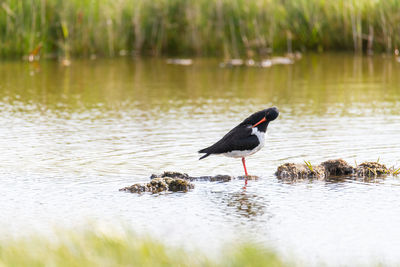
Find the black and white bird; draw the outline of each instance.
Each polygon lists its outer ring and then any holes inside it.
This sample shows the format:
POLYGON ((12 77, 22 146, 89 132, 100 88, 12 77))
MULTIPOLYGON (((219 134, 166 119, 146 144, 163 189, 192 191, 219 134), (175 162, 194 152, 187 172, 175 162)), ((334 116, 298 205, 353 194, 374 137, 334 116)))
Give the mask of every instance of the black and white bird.
POLYGON ((245 163, 245 157, 249 156, 259 151, 265 145, 265 134, 269 123, 277 118, 279 114, 277 107, 273 107, 254 113, 230 131, 220 140, 214 144, 206 148, 200 150, 199 153, 206 153, 200 159, 205 158, 213 154, 219 154, 235 158, 242 158, 242 161, 246 178, 248 175, 245 163))

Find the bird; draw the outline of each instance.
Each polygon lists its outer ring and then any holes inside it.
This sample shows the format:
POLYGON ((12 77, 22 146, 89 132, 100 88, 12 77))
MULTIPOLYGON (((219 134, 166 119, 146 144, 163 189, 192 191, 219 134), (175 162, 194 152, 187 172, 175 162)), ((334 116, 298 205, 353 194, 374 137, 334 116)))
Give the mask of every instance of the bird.
POLYGON ((212 155, 223 155, 235 158, 241 158, 246 178, 245 182, 247 185, 247 179, 248 175, 245 162, 245 157, 252 155, 264 147, 265 141, 265 134, 269 123, 277 118, 279 114, 279 110, 275 107, 271 107, 257 112, 251 115, 240 123, 214 144, 198 151, 200 153, 206 153, 198 159, 200 160, 212 155))

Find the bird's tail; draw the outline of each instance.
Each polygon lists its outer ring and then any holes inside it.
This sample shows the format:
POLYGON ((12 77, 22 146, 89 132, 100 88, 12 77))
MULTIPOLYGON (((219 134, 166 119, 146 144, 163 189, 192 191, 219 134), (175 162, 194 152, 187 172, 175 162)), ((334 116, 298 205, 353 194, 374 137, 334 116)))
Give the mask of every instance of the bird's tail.
POLYGON ((198 153, 206 153, 206 154, 200 157, 199 160, 200 160, 209 156, 211 154, 207 152, 207 148, 204 149, 200 150, 199 149, 198 153))
POLYGON ((211 154, 208 153, 204 155, 199 158, 199 160, 200 160, 209 156, 211 154))

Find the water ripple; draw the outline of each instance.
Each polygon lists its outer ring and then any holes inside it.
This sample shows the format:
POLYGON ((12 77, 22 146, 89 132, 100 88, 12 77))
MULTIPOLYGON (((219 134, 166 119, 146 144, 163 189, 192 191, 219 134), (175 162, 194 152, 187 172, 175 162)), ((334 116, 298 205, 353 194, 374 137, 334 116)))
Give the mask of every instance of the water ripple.
POLYGON ((124 69, 125 76, 115 71, 116 79, 108 80, 104 74, 110 69, 101 66, 81 72, 79 64, 70 70, 73 79, 84 79, 88 88, 64 81, 60 73, 61 81, 51 80, 44 72, 26 80, 13 77, 19 67, 11 66, 14 75, 2 77, 10 84, 15 83, 15 87, 6 92, 0 92, 0 145, 3 149, 0 155, 0 234, 15 236, 25 232, 42 232, 54 225, 73 228, 90 220, 128 225, 138 232, 144 231, 174 244, 180 243, 209 251, 233 240, 247 240, 272 246, 281 253, 294 256, 311 264, 318 265, 319 261, 339 265, 351 262, 361 264, 379 259, 388 264, 400 262, 397 250, 400 244, 399 218, 400 210, 399 179, 391 177, 368 181, 345 179, 338 181, 307 181, 293 184, 281 182, 273 175, 277 166, 285 162, 301 162, 308 159, 314 164, 333 158, 343 158, 351 163, 378 159, 388 165, 400 167, 400 93, 398 77, 391 77, 391 82, 383 85, 379 79, 384 73, 377 69, 376 78, 365 81, 364 77, 348 75, 340 69, 331 69, 330 76, 319 70, 316 80, 310 64, 300 63, 287 71, 270 73, 259 70, 224 70, 224 76, 217 76, 218 66, 202 69, 210 80, 204 83, 187 74, 175 79, 187 79, 184 89, 169 81, 155 79, 168 79, 167 73, 161 77, 144 74, 154 72, 150 65, 131 83, 131 70, 124 69), (193 175, 227 174, 237 176, 243 173, 240 160, 213 156, 199 162, 197 151, 215 142, 250 113, 272 105, 280 106, 281 116, 269 126, 266 147, 246 161, 250 173, 261 177, 256 181, 250 181, 247 189, 242 190, 243 180, 226 183, 197 182, 194 191, 185 194, 135 195, 119 192, 119 188, 135 183, 148 181, 150 174, 175 169, 193 175), (243 84, 235 75, 246 77, 243 84), (55 92, 54 85, 66 86, 55 92))

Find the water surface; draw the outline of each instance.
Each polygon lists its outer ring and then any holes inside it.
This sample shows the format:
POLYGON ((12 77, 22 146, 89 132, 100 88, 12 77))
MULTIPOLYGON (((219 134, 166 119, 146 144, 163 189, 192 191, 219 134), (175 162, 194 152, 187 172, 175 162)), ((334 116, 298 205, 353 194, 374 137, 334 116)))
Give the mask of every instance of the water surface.
POLYGON ((91 222, 116 227, 122 225, 172 244, 217 253, 226 243, 248 240, 274 248, 283 255, 309 264, 328 263, 332 265, 377 262, 400 265, 400 257, 397 250, 400 245, 400 178, 390 177, 363 182, 348 179, 340 182, 311 181, 292 184, 280 182, 274 175, 277 166, 286 162, 302 162, 308 160, 316 164, 328 159, 343 158, 351 163, 377 159, 389 166, 400 166, 400 64, 389 58, 378 56, 367 58, 335 54, 331 55, 310 55, 290 66, 274 66, 268 69, 248 68, 222 69, 214 59, 199 59, 190 67, 168 65, 161 59, 76 60, 69 69, 52 62, 28 63, 20 62, 0 62, 0 163, 0 234, 5 238, 47 231, 53 227, 74 228, 91 222), (137 195, 119 192, 119 188, 138 182, 147 182, 150 174, 170 170, 186 172, 192 175, 228 174, 236 176, 244 174, 240 160, 216 156, 200 161, 196 151, 213 143, 251 113, 274 105, 282 112, 278 119, 270 124, 265 148, 247 159, 248 173, 260 176, 259 180, 250 182, 246 190, 242 189, 243 181, 237 180, 227 183, 196 182, 195 190, 185 194, 137 195))

